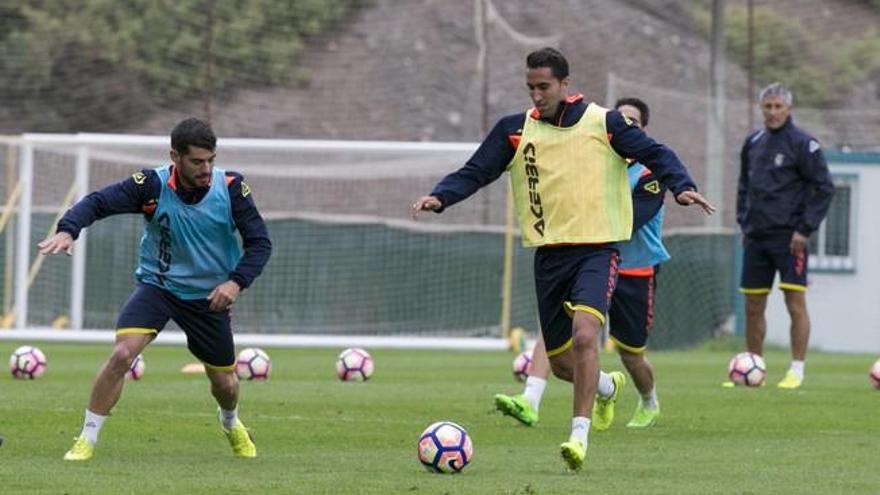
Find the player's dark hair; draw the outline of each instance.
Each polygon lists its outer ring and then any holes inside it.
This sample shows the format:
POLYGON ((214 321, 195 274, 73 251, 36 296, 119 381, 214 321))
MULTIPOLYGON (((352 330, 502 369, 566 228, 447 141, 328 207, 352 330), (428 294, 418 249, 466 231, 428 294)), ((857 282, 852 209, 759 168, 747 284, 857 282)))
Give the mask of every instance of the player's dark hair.
POLYGON ((642 99, 631 97, 619 98, 613 107, 618 110, 621 106, 628 105, 637 108, 641 115, 641 127, 647 127, 649 120, 649 114, 650 114, 648 105, 642 99))
POLYGON ((551 68, 553 76, 560 81, 569 76, 569 67, 568 62, 564 56, 557 49, 550 47, 546 47, 539 50, 529 53, 526 59, 526 64, 529 69, 535 69, 545 67, 551 68))
POLYGON ((171 133, 171 147, 181 155, 185 155, 189 150, 189 146, 192 146, 214 151, 216 147, 216 136, 208 123, 195 117, 191 117, 179 122, 173 129, 171 133))

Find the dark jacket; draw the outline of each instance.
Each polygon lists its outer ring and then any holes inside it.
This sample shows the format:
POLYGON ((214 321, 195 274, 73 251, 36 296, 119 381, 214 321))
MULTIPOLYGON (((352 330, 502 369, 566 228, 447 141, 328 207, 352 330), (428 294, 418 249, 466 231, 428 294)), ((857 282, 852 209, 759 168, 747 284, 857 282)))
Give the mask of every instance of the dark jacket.
POLYGON ((737 220, 744 234, 751 236, 760 236, 797 231, 807 237, 816 230, 828 211, 834 192, 834 188, 827 165, 818 141, 794 125, 790 117, 778 130, 761 129, 746 139, 741 151, 741 168, 738 185, 737 202, 737 220))

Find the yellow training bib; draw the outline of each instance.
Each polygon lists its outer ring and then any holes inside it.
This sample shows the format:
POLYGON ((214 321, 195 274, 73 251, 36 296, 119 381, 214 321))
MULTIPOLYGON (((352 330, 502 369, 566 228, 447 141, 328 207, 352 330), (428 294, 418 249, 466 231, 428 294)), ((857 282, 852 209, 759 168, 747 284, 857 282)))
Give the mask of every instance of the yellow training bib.
POLYGON ((529 247, 553 244, 576 244, 624 241, 630 239, 633 219, 631 194, 627 172, 627 163, 611 147, 605 124, 607 109, 591 103, 581 118, 574 126, 566 128, 558 127, 527 116, 520 141, 513 159, 508 166, 515 204, 519 219, 523 245, 529 247))

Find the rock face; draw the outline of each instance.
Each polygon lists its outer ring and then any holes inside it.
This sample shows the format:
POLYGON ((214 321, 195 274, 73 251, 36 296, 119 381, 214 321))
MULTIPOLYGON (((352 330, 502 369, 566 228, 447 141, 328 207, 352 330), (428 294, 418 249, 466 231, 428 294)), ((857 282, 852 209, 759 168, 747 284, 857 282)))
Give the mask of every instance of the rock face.
MULTIPOLYGON (((530 105, 524 85, 524 56, 531 50, 550 44, 559 47, 571 61, 572 91, 583 92, 588 100, 609 106, 617 96, 638 96, 650 103, 652 118, 647 132, 679 152, 699 184, 705 184, 709 44, 688 15, 691 3, 679 0, 534 0, 530 2, 410 0, 373 0, 336 28, 311 40, 300 63, 304 81, 297 87, 269 87, 256 82, 251 87, 212 94, 210 105, 200 96, 188 104, 164 108, 146 107, 137 84, 122 84, 132 95, 126 99, 118 84, 101 85, 103 93, 124 103, 117 107, 122 114, 139 116, 115 125, 113 115, 102 115, 108 128, 83 130, 165 135, 175 122, 188 115, 206 115, 206 107, 219 136, 238 137, 417 141, 479 141, 500 116, 525 110, 530 105)), ((795 119, 830 149, 845 145, 862 150, 880 133, 876 80, 853 91, 846 103, 864 110, 817 112, 796 108, 795 119)), ((733 204, 740 144, 749 131, 748 111, 758 111, 747 98, 746 76, 739 66, 728 62, 725 73, 728 98, 725 115, 724 194, 718 201, 724 206, 723 225, 733 226, 733 204)), ((783 10, 821 36, 821 29, 838 30, 848 26, 870 27, 878 13, 858 3, 841 0, 803 0, 810 8, 794 8, 786 3, 756 0, 756 5, 783 10)), ((704 218, 682 208, 669 208, 669 226, 701 225, 704 218)), ((12 124, 1 127, 7 133, 23 132, 12 124)), ((123 75, 97 74, 112 82, 123 75)), ((450 161, 450 171, 460 165, 459 158, 450 161)), ((756 116, 751 127, 761 125, 756 116)))
MULTIPOLYGON (((254 88, 216 96, 212 118, 220 134, 269 137, 459 141, 473 141, 482 138, 484 129, 505 114, 524 110, 529 104, 523 81, 524 56, 530 51, 550 43, 561 48, 571 61, 573 89, 584 93, 588 99, 605 104, 608 72, 645 85, 704 93, 707 85, 708 44, 667 8, 668 21, 639 6, 640 2, 564 2, 540 0, 526 4, 494 1, 481 18, 478 2, 443 2, 426 0, 415 2, 376 1, 335 32, 315 40, 303 64, 309 76, 307 86, 300 88, 254 88), (486 72, 481 69, 481 47, 485 48, 486 72)), ((164 132, 180 115, 205 108, 202 101, 171 116, 166 111, 143 123, 135 132, 164 132)), ((744 77, 733 67, 727 75, 741 87, 744 77)))
MULTIPOLYGON (((220 136, 411 141, 479 141, 501 116, 525 110, 531 105, 524 87, 524 57, 528 52, 546 45, 558 46, 570 60, 572 91, 584 93, 588 100, 609 106, 617 96, 636 95, 648 100, 655 116, 649 131, 675 148, 690 165, 697 181, 704 181, 705 143, 705 124, 709 53, 708 42, 688 24, 677 3, 537 0, 533 2, 445 2, 435 1, 399 2, 378 0, 337 30, 314 41, 303 63, 309 76, 307 85, 299 88, 253 88, 216 96, 211 118, 220 136)), ((203 111, 203 101, 191 107, 159 112, 131 132, 164 134, 182 116, 203 111)), ((704 220, 696 215, 674 211, 669 214, 672 225, 700 225, 704 220)), ((746 79, 736 66, 727 67, 728 86, 744 89, 746 79)), ((739 141, 745 129, 734 129, 730 138, 739 141)), ((724 175, 730 185, 735 178, 735 166, 724 175)), ((450 171, 461 164, 450 162, 450 171)))

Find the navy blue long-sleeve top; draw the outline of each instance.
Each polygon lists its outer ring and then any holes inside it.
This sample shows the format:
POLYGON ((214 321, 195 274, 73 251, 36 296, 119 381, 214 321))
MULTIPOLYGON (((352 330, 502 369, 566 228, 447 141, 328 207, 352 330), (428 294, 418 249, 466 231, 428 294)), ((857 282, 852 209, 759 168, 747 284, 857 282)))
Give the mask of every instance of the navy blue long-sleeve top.
MULTIPOLYGON (((113 215, 127 213, 141 213, 149 220, 155 210, 162 186, 157 172, 152 169, 144 169, 131 177, 89 194, 67 211, 56 227, 58 232, 68 232, 75 240, 82 229, 103 218, 113 215)), ((234 223, 242 238, 244 254, 234 270, 229 275, 229 279, 235 282, 244 290, 260 275, 270 256, 272 247, 265 223, 255 205, 252 194, 239 173, 227 171, 226 176, 234 223)), ((175 193, 186 204, 197 204, 209 191, 210 185, 193 189, 175 188, 175 193)))
MULTIPOLYGON (((527 118, 541 118, 535 113, 529 114, 522 112, 501 118, 476 151, 463 167, 448 175, 437 184, 431 194, 441 202, 442 207, 438 212, 474 194, 477 190, 499 178, 515 155, 516 146, 527 118)), ((609 110, 606 115, 606 128, 611 146, 620 156, 638 161, 651 170, 659 181, 676 195, 686 190, 696 190, 696 186, 683 164, 672 150, 649 137, 642 129, 627 119, 617 110, 609 110)), ((571 127, 579 121, 588 106, 581 95, 575 95, 563 101, 553 118, 543 120, 559 127, 571 127)))
POLYGON ((774 130, 762 129, 747 137, 741 151, 741 166, 737 194, 737 220, 744 234, 755 236, 796 231, 808 236, 818 228, 828 211, 834 194, 834 187, 825 159, 818 141, 794 125, 790 116, 783 126, 774 130))
POLYGON ((632 191, 633 215, 633 225, 632 230, 633 234, 651 220, 663 206, 665 194, 667 190, 666 186, 660 185, 657 188, 651 187, 651 183, 657 181, 656 176, 648 170, 644 170, 642 175, 639 179, 632 191))

